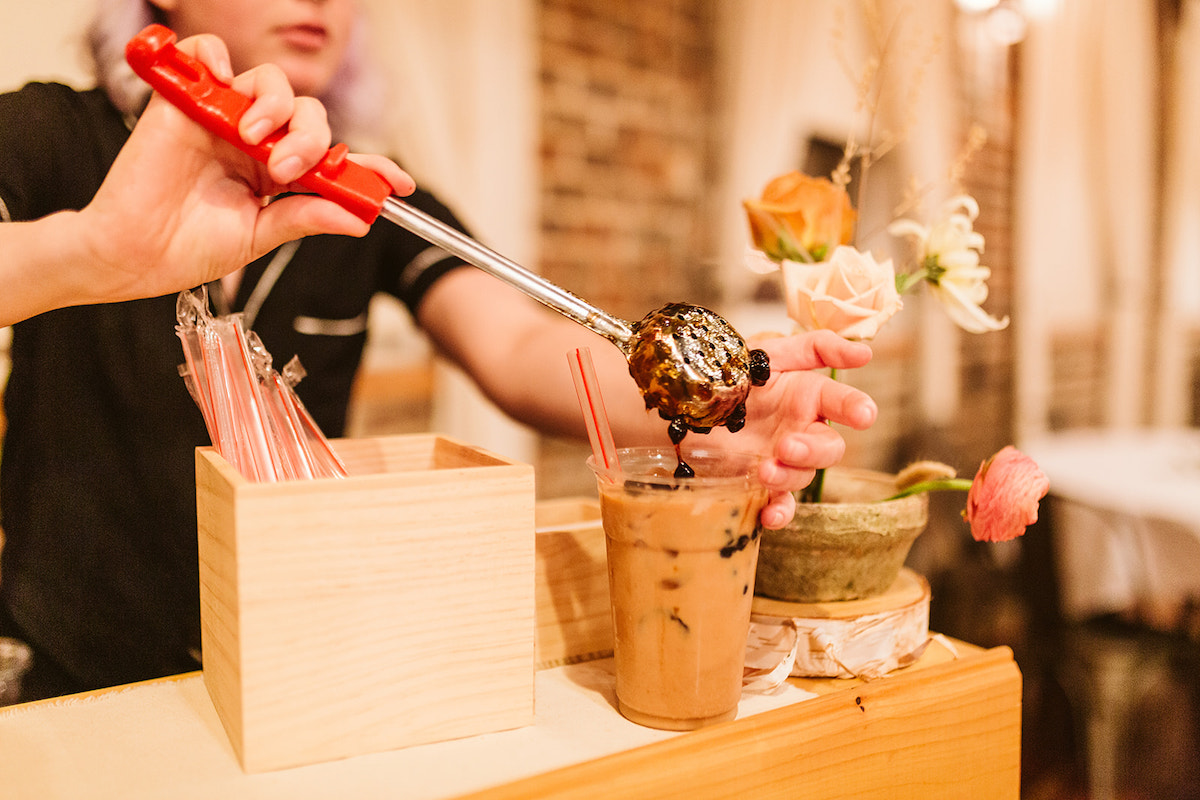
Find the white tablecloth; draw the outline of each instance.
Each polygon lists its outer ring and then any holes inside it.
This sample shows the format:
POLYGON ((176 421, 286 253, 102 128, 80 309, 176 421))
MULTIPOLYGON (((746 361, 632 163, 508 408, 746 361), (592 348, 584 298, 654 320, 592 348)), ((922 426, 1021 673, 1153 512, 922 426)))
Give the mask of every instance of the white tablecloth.
POLYGON ((1021 449, 1035 459, 1049 478, 1063 610, 1069 618, 1080 619, 1100 614, 1133 612, 1150 624, 1170 627, 1179 609, 1189 598, 1200 600, 1200 429, 1083 430, 1050 435, 1022 443, 1021 449))
MULTIPOLYGON (((178 679, 158 680, 106 692, 0 709, 0 797, 4 800, 134 800, 166 798, 173 800, 303 800, 310 798, 437 800, 480 790, 682 735, 635 725, 616 713, 611 658, 537 672, 535 725, 523 728, 253 775, 242 772, 198 672, 178 679)), ((744 693, 738 711, 739 719, 813 698, 816 694, 787 683, 771 694, 744 693)))

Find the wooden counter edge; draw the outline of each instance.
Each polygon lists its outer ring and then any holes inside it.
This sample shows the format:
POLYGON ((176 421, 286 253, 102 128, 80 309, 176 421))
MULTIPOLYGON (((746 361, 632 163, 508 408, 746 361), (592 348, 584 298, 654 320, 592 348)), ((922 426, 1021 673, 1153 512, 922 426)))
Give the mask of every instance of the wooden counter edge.
POLYGON ((148 679, 70 694, 29 701, 0 709, 4 711, 14 711, 32 708, 45 707, 67 703, 102 698, 107 695, 116 694, 140 687, 202 677, 202 670, 196 670, 166 676, 148 679))
POLYGON ((807 701, 465 796, 458 800, 498 800, 538 798, 705 798, 716 797, 785 798, 886 797, 892 800, 972 797, 978 800, 1017 800, 1020 778, 1021 674, 1008 647, 971 650, 958 659, 928 667, 910 668, 870 682, 846 681, 846 687, 807 701))
MULTIPOLYGON (((875 681, 793 679, 797 685, 822 690, 820 696, 796 704, 467 795, 457 800, 658 798, 685 797, 691 800, 714 797, 797 798, 885 797, 889 800, 959 798, 1014 800, 1019 796, 1020 766, 1021 675, 1007 646, 986 650, 958 642, 959 658, 931 664, 924 660, 875 681)), ((195 672, 72 695, 68 699, 95 698, 145 684, 182 680, 200 675, 195 672)), ((32 706, 62 702, 66 697, 28 703, 32 706)))

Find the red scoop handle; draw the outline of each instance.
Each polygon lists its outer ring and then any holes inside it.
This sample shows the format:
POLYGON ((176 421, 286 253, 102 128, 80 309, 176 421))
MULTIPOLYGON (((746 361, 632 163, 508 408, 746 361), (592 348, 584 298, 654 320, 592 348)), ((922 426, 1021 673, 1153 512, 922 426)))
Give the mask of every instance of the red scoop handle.
MULTIPOLYGON (((175 33, 163 25, 149 25, 126 45, 126 59, 136 74, 170 102, 207 130, 237 147, 255 159, 265 164, 275 143, 285 134, 283 129, 269 135, 259 145, 249 145, 243 141, 238 131, 238 122, 253 101, 216 77, 203 63, 177 49, 175 33)), ((391 185, 377 173, 347 159, 348 147, 340 143, 330 148, 321 161, 296 182, 302 187, 337 203, 368 223, 373 223, 379 213, 385 199, 391 195, 391 185)))

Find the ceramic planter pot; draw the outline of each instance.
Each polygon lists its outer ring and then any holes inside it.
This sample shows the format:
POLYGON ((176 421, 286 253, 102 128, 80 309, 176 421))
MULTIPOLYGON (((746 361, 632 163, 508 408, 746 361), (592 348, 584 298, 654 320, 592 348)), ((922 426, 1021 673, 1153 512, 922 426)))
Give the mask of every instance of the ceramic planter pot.
POLYGON ((793 602, 821 602, 860 599, 883 593, 894 583, 916 537, 924 530, 928 517, 928 496, 924 493, 885 502, 879 502, 895 493, 895 475, 874 471, 836 467, 826 471, 823 503, 800 503, 793 521, 782 530, 761 530, 760 552, 755 589, 757 595, 793 602))

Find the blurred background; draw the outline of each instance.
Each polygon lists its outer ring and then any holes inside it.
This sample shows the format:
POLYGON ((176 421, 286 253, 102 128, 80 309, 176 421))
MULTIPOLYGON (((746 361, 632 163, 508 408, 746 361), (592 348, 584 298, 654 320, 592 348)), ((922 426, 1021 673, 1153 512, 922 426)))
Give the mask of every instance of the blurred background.
MULTIPOLYGON (((880 420, 868 433, 846 431, 849 465, 891 470, 921 458, 937 459, 970 477, 985 458, 1010 442, 1028 450, 1052 478, 1040 521, 1019 544, 974 544, 961 520, 962 496, 934 496, 931 521, 908 562, 933 585, 931 628, 982 646, 1012 646, 1025 677, 1024 798, 1200 798, 1200 449, 1194 438, 1200 415, 1200 6, 1199 0, 877 0, 363 0, 373 18, 374 55, 390 79, 387 136, 357 147, 388 152, 451 205, 481 240, 617 315, 634 320, 668 300, 710 305, 746 334, 790 330, 776 276, 757 275, 743 266, 748 237, 741 201, 792 168, 827 176, 850 138, 894 137, 896 146, 875 166, 860 208, 859 246, 890 254, 883 227, 912 184, 944 186, 975 124, 987 138, 961 171, 962 187, 977 199, 990 281, 985 311, 1012 322, 1003 332, 964 334, 920 291, 876 338, 872 365, 840 376, 876 397, 880 420), (861 107, 856 79, 874 63, 885 77, 874 113, 861 107)), ((535 464, 542 498, 592 493, 586 445, 542 437, 505 420, 431 351, 399 305, 380 300, 354 405, 351 436, 437 429, 535 464)), ((38 79, 90 85, 80 39, 92 0, 48 0, 6 5, 0 27, 0 90, 38 79)), ((0 332, 0 382, 6 336, 0 332)))

